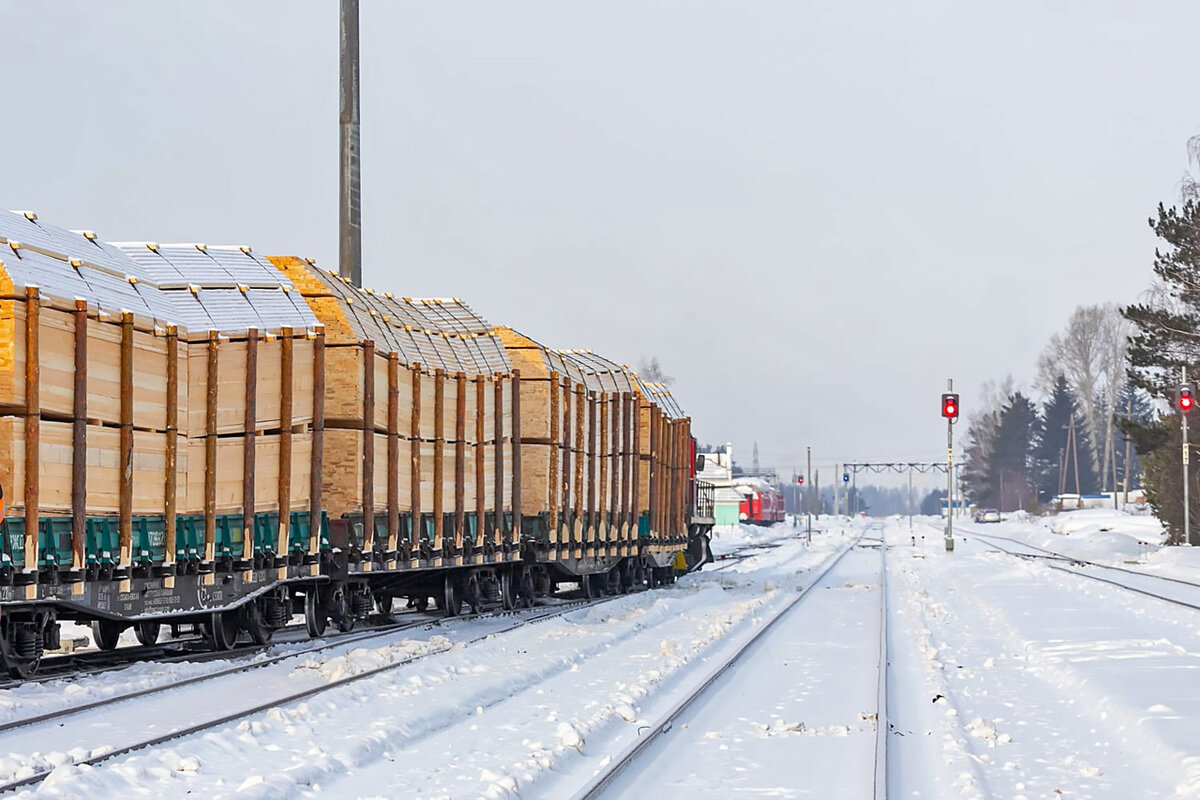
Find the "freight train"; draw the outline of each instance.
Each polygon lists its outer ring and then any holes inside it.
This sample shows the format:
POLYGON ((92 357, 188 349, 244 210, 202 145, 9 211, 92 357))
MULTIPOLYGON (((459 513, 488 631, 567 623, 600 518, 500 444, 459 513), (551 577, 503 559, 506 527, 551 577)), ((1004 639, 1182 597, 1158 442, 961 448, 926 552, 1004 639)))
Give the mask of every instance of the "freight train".
POLYGON ((697 481, 691 424, 665 386, 645 382, 630 369, 586 350, 556 351, 509 327, 494 327, 458 299, 419 300, 364 290, 302 258, 262 258, 248 248, 104 242, 92 232, 73 232, 47 225, 32 213, 0 213, 0 482, 9 507, 0 528, 0 666, 19 678, 33 674, 46 650, 57 648, 62 621, 90 624, 99 648, 114 648, 121 633, 132 627, 142 642, 156 641, 162 625, 193 625, 218 649, 230 649, 243 632, 262 644, 298 613, 316 637, 331 623, 341 630, 398 600, 452 615, 490 603, 512 609, 569 581, 588 595, 668 582, 711 559, 707 542, 713 521, 712 488, 697 481))

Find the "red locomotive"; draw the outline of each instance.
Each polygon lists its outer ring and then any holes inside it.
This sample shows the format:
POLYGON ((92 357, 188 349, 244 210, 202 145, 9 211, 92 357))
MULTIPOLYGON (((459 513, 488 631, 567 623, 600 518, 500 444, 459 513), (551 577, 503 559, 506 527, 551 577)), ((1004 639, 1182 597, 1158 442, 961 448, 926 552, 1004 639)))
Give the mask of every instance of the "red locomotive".
POLYGON ((739 504, 739 520, 748 524, 768 525, 785 521, 785 504, 783 495, 778 489, 763 482, 756 482, 752 484, 744 484, 737 487, 744 495, 739 504))

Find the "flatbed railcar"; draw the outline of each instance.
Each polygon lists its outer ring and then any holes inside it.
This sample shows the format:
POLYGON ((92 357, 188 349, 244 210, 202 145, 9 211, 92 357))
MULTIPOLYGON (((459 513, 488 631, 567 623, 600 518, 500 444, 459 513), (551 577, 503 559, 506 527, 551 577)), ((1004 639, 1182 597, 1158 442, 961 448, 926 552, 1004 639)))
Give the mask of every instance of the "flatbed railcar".
POLYGON ((99 647, 114 648, 121 633, 132 627, 143 642, 157 639, 161 625, 194 625, 219 649, 229 649, 243 632, 261 644, 299 612, 315 637, 331 623, 342 629, 401 598, 420 610, 432 603, 449 615, 490 602, 512 608, 569 581, 591 594, 666 581, 709 560, 712 488, 697 482, 690 422, 667 390, 590 351, 555 351, 509 328, 495 328, 458 299, 416 300, 362 290, 304 258, 261 258, 247 248, 102 242, 97 236, 48 226, 31 213, 0 213, 0 482, 9 505, 0 529, 0 666, 19 678, 32 674, 67 620, 91 625, 99 647))

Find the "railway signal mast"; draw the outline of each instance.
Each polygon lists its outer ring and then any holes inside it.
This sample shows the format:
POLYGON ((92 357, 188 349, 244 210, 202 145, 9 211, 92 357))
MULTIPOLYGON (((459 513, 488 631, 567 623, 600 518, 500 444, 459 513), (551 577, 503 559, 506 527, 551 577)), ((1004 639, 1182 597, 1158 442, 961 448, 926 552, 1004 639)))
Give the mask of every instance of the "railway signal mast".
POLYGON ((339 210, 339 274, 358 287, 362 286, 361 264, 360 116, 359 111, 359 0, 341 0, 340 31, 340 129, 339 210))
POLYGON ((947 514, 945 534, 945 547, 947 552, 953 552, 954 548, 953 537, 953 426, 959 417, 960 409, 958 394, 953 392, 953 379, 948 379, 947 387, 948 391, 941 396, 942 416, 947 419, 947 429, 948 433, 947 470, 948 481, 947 486, 947 514))
POLYGON ((1182 438, 1183 499, 1184 513, 1184 541, 1189 545, 1193 544, 1190 538, 1189 474, 1189 450, 1188 427, 1188 414, 1192 409, 1194 403, 1190 386, 1187 381, 1186 372, 1186 367, 1181 367, 1181 385, 1177 392, 1177 406, 1181 414, 1182 438))

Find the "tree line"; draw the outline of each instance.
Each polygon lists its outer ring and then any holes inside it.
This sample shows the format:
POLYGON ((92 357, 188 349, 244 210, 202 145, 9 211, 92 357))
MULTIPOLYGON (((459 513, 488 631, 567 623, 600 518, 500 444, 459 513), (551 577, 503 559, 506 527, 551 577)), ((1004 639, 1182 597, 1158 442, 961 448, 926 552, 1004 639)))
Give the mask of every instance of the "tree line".
MULTIPOLYGON (((1085 494, 1141 485, 1156 515, 1167 524, 1173 541, 1179 541, 1183 525, 1182 431, 1175 401, 1185 367, 1191 382, 1200 376, 1200 183, 1186 175, 1179 206, 1160 204, 1148 222, 1158 240, 1153 261, 1154 280, 1138 301, 1122 307, 1111 304, 1078 307, 1060 333, 1051 338, 1038 361, 1032 393, 1016 389, 1011 378, 984 387, 980 411, 969 417, 962 472, 964 492, 976 504, 1003 509, 1038 509, 1054 496, 1065 492, 1085 494)), ((1200 508, 1196 470, 1192 470, 1190 492, 1192 519, 1200 508)), ((1200 163, 1200 136, 1188 142, 1193 163, 1200 163)), ((1197 436, 1189 431, 1189 448, 1197 436)))

